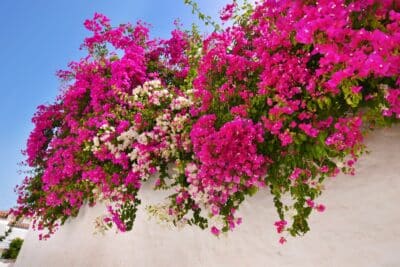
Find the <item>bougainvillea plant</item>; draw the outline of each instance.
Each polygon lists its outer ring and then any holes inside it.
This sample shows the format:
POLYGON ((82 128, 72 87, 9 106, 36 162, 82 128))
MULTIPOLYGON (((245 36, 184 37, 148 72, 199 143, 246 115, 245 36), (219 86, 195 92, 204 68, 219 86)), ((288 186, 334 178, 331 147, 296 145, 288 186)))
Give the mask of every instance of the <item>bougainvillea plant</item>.
MULTIPOLYGON (((155 189, 168 189, 171 194, 164 203, 148 206, 147 211, 162 221, 178 225, 187 224, 209 229, 215 235, 232 230, 243 221, 237 212, 245 199, 255 194, 271 193, 278 213, 275 226, 278 233, 295 236, 305 234, 309 229, 307 219, 313 210, 321 212, 326 209, 317 199, 323 188, 324 180, 341 172, 354 174, 354 164, 365 149, 363 138, 369 130, 390 125, 400 119, 400 3, 395 0, 275 1, 268 0, 240 6, 236 1, 222 9, 221 18, 225 26, 208 35, 175 29, 168 40, 150 40, 146 24, 112 26, 105 16, 98 14, 84 24, 93 34, 83 42, 89 53, 87 57, 69 65, 69 70, 58 72, 66 85, 54 104, 39 107, 33 119, 35 127, 29 138, 26 151, 28 165, 33 171, 18 188, 18 206, 12 211, 17 215, 32 216, 37 229, 44 231, 42 238, 47 238, 70 217, 75 217, 84 204, 94 205, 100 201, 106 202, 107 213, 96 220, 96 227, 102 231, 114 226, 122 232, 132 229, 139 201, 138 193, 144 183, 153 183, 155 189)), ((282 235, 279 242, 283 243, 287 240, 282 235)))

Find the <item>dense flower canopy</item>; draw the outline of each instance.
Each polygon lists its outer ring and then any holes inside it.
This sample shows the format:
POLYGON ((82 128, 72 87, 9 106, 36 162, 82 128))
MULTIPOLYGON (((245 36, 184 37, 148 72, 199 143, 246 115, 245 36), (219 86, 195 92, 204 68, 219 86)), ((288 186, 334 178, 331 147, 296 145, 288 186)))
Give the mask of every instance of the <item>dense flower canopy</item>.
POLYGON ((400 119, 400 4, 395 0, 337 0, 333 1, 268 0, 252 5, 229 4, 221 11, 221 19, 229 25, 202 38, 196 31, 174 30, 168 40, 150 40, 146 24, 111 26, 108 18, 98 13, 84 24, 93 34, 82 44, 89 52, 87 57, 69 65, 69 70, 58 73, 67 84, 53 105, 39 106, 33 120, 35 127, 29 138, 26 151, 27 163, 33 170, 18 189, 18 206, 12 211, 17 215, 28 215, 35 218, 35 226, 40 230, 48 230, 43 234, 45 239, 70 217, 77 215, 82 205, 105 201, 108 213, 95 222, 100 231, 116 226, 122 232, 132 229, 139 200, 137 193, 144 182, 153 183, 155 188, 173 190, 164 203, 146 207, 151 215, 175 225, 188 224, 210 229, 215 235, 231 230, 243 221, 237 212, 244 199, 256 193, 271 193, 278 213, 277 232, 297 236, 309 231, 307 220, 312 210, 324 211, 325 206, 315 200, 321 193, 325 178, 337 175, 340 171, 353 174, 355 162, 364 150, 363 138, 366 132, 377 127, 388 126, 400 119))

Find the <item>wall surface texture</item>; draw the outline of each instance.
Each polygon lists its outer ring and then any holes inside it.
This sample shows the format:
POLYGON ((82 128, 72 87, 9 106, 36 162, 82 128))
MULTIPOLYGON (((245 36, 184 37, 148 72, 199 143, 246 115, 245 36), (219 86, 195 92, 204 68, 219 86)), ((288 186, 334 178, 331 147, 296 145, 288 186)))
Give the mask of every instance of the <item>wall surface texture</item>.
MULTIPOLYGON (((369 266, 396 267, 400 265, 400 128, 376 131, 367 137, 370 153, 362 158, 357 165, 358 171, 355 176, 341 175, 326 182, 326 189, 319 201, 327 206, 325 213, 314 213, 310 221, 311 231, 303 237, 294 239, 288 237, 288 242, 283 246, 278 243, 279 237, 276 233, 273 224, 277 217, 270 195, 266 192, 260 192, 243 206, 240 212, 243 216, 243 224, 226 237, 215 238, 209 232, 192 228, 174 229, 159 225, 150 220, 142 208, 139 212, 133 231, 123 234, 110 231, 105 235, 93 235, 94 218, 103 212, 104 208, 100 204, 94 208, 83 208, 77 218, 69 221, 49 241, 39 241, 36 232, 30 231, 15 266, 21 267, 38 266, 69 266, 136 266, 178 267, 261 266, 353 266, 369 266)), ((142 203, 149 203, 160 200, 155 193, 145 189, 142 195, 142 203)))

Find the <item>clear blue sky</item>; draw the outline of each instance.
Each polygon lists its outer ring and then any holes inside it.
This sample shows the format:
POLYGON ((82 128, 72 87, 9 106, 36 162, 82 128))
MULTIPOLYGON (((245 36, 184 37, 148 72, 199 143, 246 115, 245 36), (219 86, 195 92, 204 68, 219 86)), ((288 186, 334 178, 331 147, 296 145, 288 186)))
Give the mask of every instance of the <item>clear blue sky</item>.
MULTIPOLYGON (((188 27, 196 19, 191 13, 191 9, 183 4, 183 0, 87 0, 0 0, 0 90, 1 94, 0 119, 0 210, 7 209, 14 205, 16 197, 12 190, 23 178, 23 174, 17 174, 20 168, 17 163, 24 160, 20 152, 24 148, 29 133, 32 129, 31 118, 39 104, 53 102, 58 91, 59 83, 55 76, 55 71, 65 68, 68 62, 78 59, 84 54, 78 49, 83 39, 88 33, 82 25, 84 20, 93 16, 94 12, 99 12, 108 16, 114 24, 133 22, 140 19, 152 25, 151 35, 158 37, 166 37, 173 28, 173 20, 178 18, 188 27)), ((219 9, 228 0, 199 0, 200 6, 205 13, 216 17, 219 9)))

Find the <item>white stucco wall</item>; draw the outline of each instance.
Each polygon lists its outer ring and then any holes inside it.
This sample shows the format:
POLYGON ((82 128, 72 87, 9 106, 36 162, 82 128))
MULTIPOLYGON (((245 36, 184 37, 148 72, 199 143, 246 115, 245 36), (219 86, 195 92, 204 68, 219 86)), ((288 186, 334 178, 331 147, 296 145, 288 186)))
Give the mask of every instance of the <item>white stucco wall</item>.
MULTIPOLYGON (((181 230, 164 228, 149 220, 142 208, 139 212, 133 231, 124 234, 111 232, 103 236, 93 234, 93 219, 103 211, 101 206, 82 209, 77 219, 71 220, 48 241, 38 241, 36 232, 29 232, 15 266, 21 267, 36 266, 140 266, 178 267, 256 266, 352 266, 373 266, 396 267, 400 265, 400 128, 374 132, 367 138, 371 154, 365 156, 358 164, 357 176, 339 176, 326 183, 326 190, 320 199, 327 207, 325 213, 313 215, 310 222, 311 232, 302 238, 290 239, 284 246, 280 245, 273 224, 277 217, 269 194, 261 192, 245 204, 241 210, 244 223, 227 237, 214 238, 206 231, 190 228, 181 230)), ((143 204, 154 199, 154 193, 144 191, 143 204)))

